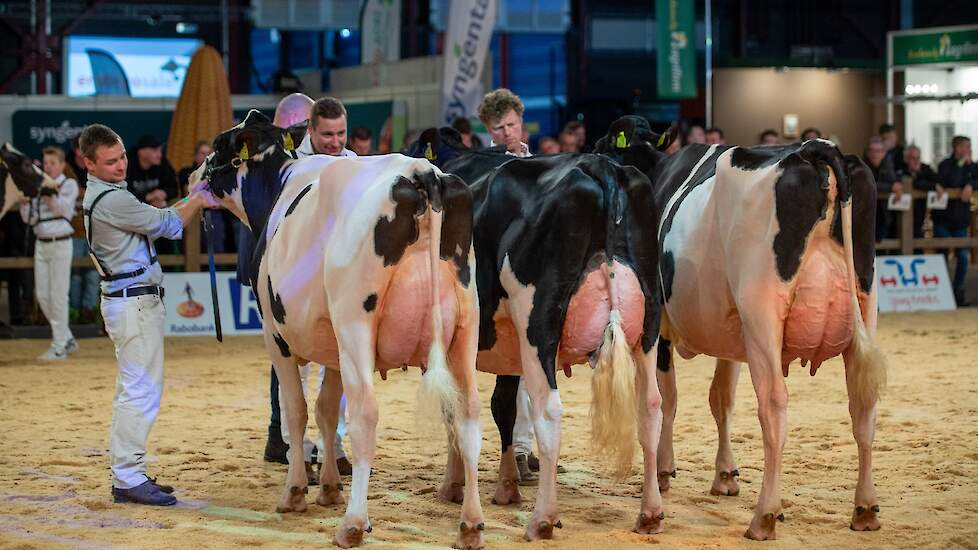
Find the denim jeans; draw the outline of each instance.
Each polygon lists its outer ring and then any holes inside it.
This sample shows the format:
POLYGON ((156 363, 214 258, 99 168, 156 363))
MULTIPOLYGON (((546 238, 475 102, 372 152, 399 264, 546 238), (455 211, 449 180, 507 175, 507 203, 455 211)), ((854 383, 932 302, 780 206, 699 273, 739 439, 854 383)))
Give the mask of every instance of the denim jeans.
MULTIPOLYGON (((97 272, 91 268, 73 268, 71 274, 69 292, 69 304, 72 309, 77 310, 84 308, 93 310, 99 306, 100 278, 97 272)), ((87 256, 88 248, 86 240, 81 238, 72 238, 73 257, 87 256)))
MULTIPOLYGON (((956 263, 953 279, 953 288, 957 290, 964 287, 969 261, 969 252, 967 248, 954 248, 956 263)), ((968 237, 968 229, 964 228, 952 230, 944 226, 934 224, 934 235, 936 238, 959 237, 968 237)), ((939 251, 944 255, 947 261, 948 249, 943 249, 939 251)))

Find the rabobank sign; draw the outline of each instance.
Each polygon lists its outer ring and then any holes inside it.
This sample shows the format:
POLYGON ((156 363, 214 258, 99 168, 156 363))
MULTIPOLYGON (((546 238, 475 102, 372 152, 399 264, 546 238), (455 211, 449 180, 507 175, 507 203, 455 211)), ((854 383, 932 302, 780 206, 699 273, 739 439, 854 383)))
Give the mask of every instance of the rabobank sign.
POLYGON ((444 54, 445 62, 442 86, 442 124, 449 125, 457 118, 468 118, 476 112, 483 93, 480 77, 486 60, 496 15, 496 0, 454 0, 450 6, 449 21, 444 44, 444 54))
MULTIPOLYGON (((164 334, 168 336, 211 336, 215 334, 215 326, 209 273, 167 273, 164 277, 166 311, 165 315, 164 334)), ((250 287, 241 285, 237 280, 234 272, 218 272, 216 277, 218 300, 222 322, 223 334, 231 335, 261 334, 262 326, 257 300, 250 287)))

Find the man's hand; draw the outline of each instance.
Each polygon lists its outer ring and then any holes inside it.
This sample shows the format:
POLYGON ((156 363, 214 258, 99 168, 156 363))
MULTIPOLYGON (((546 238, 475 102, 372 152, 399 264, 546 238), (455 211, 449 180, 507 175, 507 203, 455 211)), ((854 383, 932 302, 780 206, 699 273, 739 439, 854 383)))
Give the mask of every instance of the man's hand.
POLYGON ((196 219, 195 215, 206 203, 206 199, 201 192, 192 192, 191 194, 176 203, 173 207, 181 219, 185 228, 196 219))
POLYGON ((960 196, 961 200, 968 203, 971 199, 973 191, 973 188, 971 184, 967 184, 962 190, 960 196))
POLYGON ((163 208, 166 206, 166 202, 167 196, 166 192, 161 189, 156 189, 146 194, 145 200, 146 202, 151 205, 158 208, 163 208))
POLYGON ((903 187, 902 183, 898 181, 898 182, 893 183, 892 187, 891 188, 891 192, 895 194, 898 200, 901 196, 903 191, 903 187))

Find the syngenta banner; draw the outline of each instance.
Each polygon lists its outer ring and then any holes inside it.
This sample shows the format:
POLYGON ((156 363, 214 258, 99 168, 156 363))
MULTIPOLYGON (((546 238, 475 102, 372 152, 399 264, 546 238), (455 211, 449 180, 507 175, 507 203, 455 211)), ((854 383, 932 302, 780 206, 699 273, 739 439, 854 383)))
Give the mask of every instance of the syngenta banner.
POLYGON ((442 104, 440 125, 449 125, 458 117, 468 118, 475 114, 484 91, 481 85, 481 76, 488 52, 496 14, 496 0, 452 0, 450 10, 450 17, 444 45, 445 67, 442 86, 442 104))

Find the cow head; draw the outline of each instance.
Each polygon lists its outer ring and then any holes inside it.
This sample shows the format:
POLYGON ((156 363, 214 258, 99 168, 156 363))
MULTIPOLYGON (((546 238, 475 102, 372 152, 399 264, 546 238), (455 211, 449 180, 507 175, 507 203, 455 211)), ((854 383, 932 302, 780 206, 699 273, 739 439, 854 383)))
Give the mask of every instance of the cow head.
POLYGON ((218 135, 214 140, 213 152, 199 168, 190 176, 189 182, 192 190, 209 192, 215 201, 229 210, 253 230, 260 219, 264 219, 271 208, 280 185, 279 170, 284 163, 292 158, 291 151, 298 144, 296 132, 297 127, 284 130, 275 126, 264 114, 252 109, 241 123, 218 135))
POLYGON ((606 135, 600 138, 595 145, 594 152, 608 156, 621 164, 634 166, 650 177, 652 170, 659 161, 665 157, 664 151, 674 142, 677 136, 678 127, 674 124, 662 134, 657 134, 652 131, 647 120, 643 117, 632 115, 627 115, 616 120, 611 124, 606 135))
POLYGON ((461 134, 453 128, 449 127, 430 128, 423 131, 415 142, 403 152, 404 155, 416 158, 425 158, 441 169, 449 161, 470 150, 463 144, 461 134))
POLYGON ((53 191, 57 193, 57 183, 34 164, 29 157, 16 149, 8 143, 4 143, 0 148, 0 177, 3 181, 3 185, 0 189, 2 200, 2 209, 0 209, 0 218, 4 215, 25 197, 30 198, 53 191))

